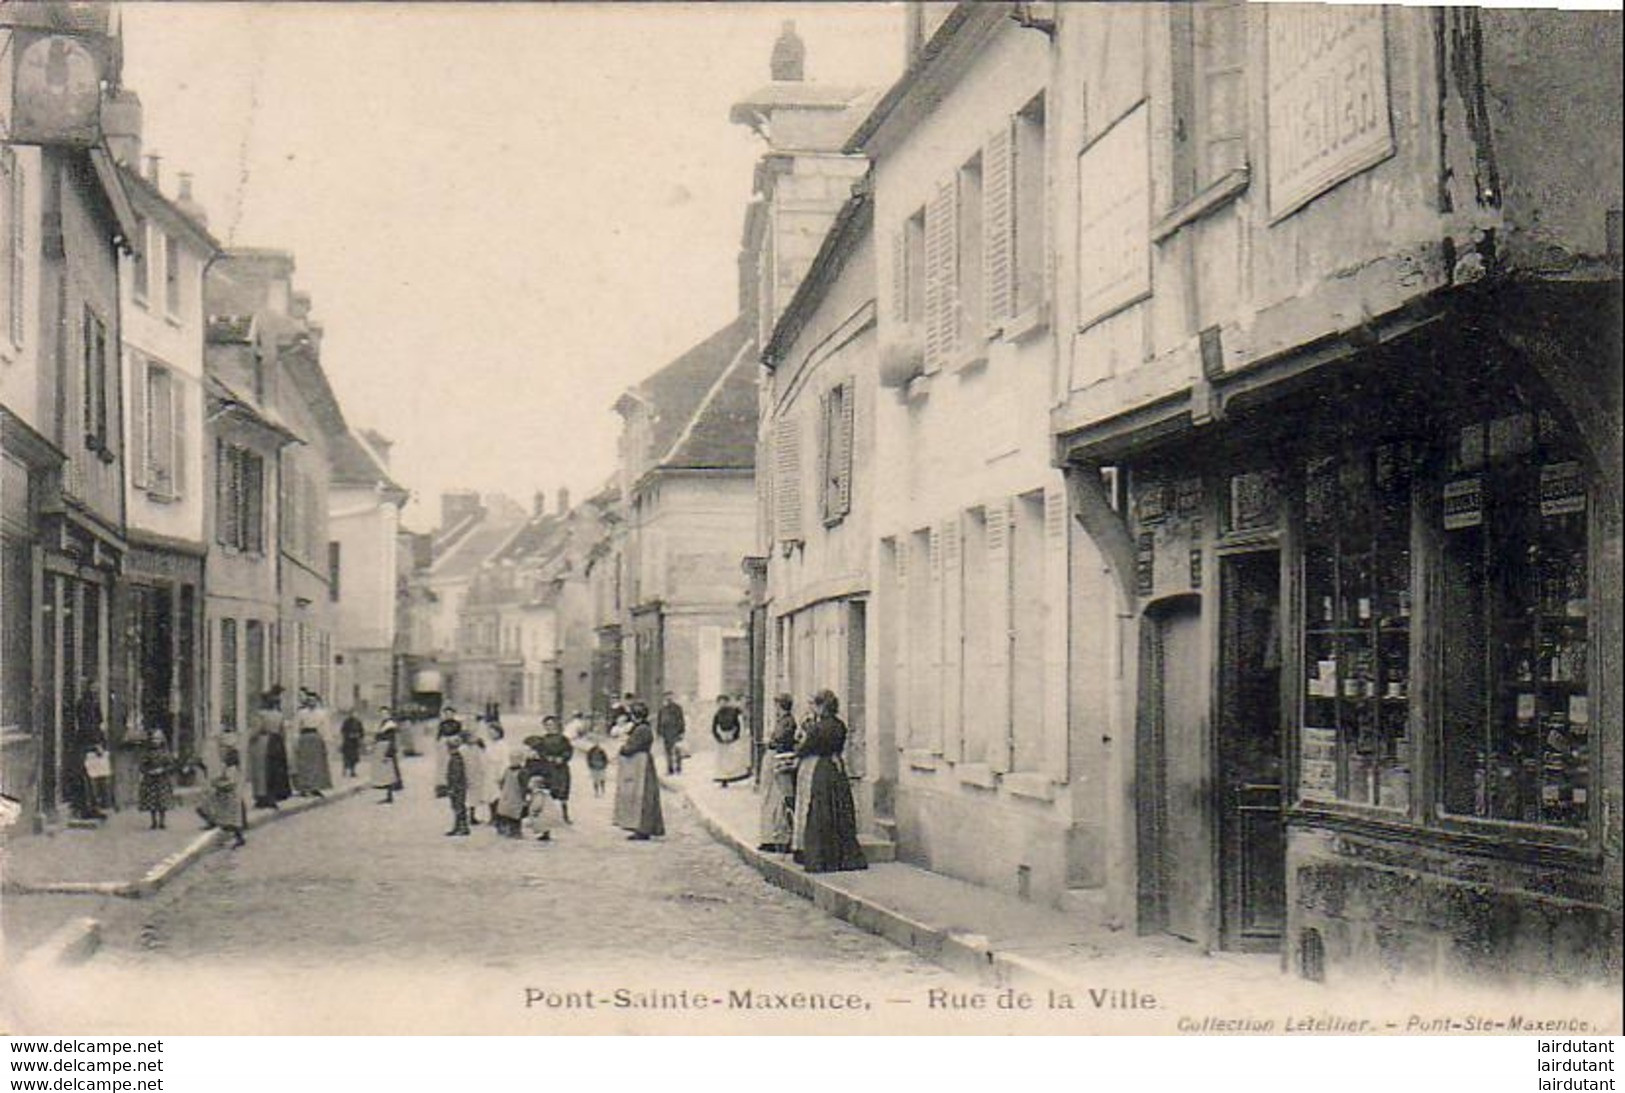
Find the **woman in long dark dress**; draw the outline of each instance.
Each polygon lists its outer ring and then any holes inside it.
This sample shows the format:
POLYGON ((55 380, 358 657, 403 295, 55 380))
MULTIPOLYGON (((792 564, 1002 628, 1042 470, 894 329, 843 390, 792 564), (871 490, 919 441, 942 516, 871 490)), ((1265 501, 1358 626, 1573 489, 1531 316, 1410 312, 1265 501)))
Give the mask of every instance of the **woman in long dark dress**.
POLYGON ((560 804, 561 816, 566 824, 571 823, 568 806, 571 789, 571 773, 570 764, 575 747, 563 733, 558 718, 550 715, 544 718, 544 732, 536 751, 542 761, 545 780, 551 797, 560 804))
POLYGON ((343 720, 340 731, 341 739, 340 748, 343 776, 352 778, 356 776, 365 736, 364 723, 352 709, 343 720))
POLYGON ((255 808, 277 808, 279 802, 292 796, 289 762, 284 731, 285 724, 280 707, 280 689, 275 688, 262 696, 261 709, 257 712, 255 730, 249 744, 250 768, 255 808))
POLYGON ((649 723, 649 710, 643 702, 635 702, 632 707, 633 725, 620 750, 620 766, 613 817, 614 824, 630 832, 629 839, 640 841, 665 834, 660 799, 659 781, 652 754, 655 733, 649 723))
POLYGON ((805 811, 805 829, 796 859, 810 873, 867 869, 867 863, 858 842, 855 809, 842 757, 846 743, 847 727, 838 716, 838 701, 832 691, 820 691, 814 700, 815 715, 796 751, 804 768, 810 765, 811 771, 804 784, 809 788, 805 811))

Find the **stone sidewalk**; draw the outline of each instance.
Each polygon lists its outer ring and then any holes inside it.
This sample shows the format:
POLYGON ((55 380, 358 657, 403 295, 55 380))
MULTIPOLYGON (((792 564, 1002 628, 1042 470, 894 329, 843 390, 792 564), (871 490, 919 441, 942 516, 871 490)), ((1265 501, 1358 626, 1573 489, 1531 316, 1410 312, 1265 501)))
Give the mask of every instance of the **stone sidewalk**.
POLYGON ((1158 1007, 1182 1001, 1205 1009, 1247 1011, 1264 995, 1277 1002, 1310 1006, 1326 1004, 1326 988, 1285 975, 1275 955, 1207 954, 1174 938, 1143 937, 1095 924, 1079 913, 1069 913, 897 861, 872 862, 866 871, 809 875, 784 855, 757 851, 759 797, 748 782, 724 788, 711 781, 712 755, 704 752, 687 760, 683 774, 661 777, 664 787, 685 797, 708 830, 773 884, 810 900, 827 912, 991 986, 1064 991, 1094 1008, 1132 1008, 1138 1003, 1128 993, 1107 998, 1102 991, 1123 990, 1156 997, 1158 1007))

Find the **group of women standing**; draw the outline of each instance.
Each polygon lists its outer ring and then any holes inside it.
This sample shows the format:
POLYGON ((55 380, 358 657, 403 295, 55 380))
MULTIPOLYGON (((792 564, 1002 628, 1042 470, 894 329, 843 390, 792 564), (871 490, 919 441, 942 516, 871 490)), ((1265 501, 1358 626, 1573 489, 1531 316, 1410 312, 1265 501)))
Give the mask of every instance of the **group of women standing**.
POLYGON ((777 697, 774 728, 768 739, 761 816, 761 851, 793 854, 793 859, 811 873, 867 869, 867 863, 858 841, 855 808, 843 761, 848 728, 838 715, 839 703, 832 691, 822 690, 812 698, 812 714, 798 727, 794 715, 792 697, 782 694, 777 697))

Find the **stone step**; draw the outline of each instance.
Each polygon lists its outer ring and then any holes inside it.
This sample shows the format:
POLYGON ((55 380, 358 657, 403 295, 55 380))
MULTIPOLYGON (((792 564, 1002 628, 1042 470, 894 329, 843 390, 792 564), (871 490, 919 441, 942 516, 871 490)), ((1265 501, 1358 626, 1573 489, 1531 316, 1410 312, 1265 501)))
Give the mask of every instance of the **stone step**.
POLYGON ((881 838, 872 835, 860 834, 859 843, 867 861, 872 864, 888 862, 896 861, 896 845, 893 840, 881 838))

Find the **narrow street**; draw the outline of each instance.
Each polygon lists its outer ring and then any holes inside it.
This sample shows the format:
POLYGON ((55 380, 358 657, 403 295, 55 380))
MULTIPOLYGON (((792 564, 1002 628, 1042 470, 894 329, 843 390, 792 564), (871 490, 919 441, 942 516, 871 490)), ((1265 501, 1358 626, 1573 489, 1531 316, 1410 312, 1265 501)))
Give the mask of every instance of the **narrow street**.
MULTIPOLYGON (((429 759, 417 757, 405 763, 406 792, 386 808, 371 791, 253 834, 246 849, 216 852, 152 900, 118 902, 106 916, 103 949, 89 965, 31 993, 25 1004, 30 1023, 92 1031, 324 1031, 567 1032, 576 1017, 582 1031, 606 1031, 613 991, 819 991, 922 1000, 931 986, 964 986, 963 981, 911 953, 821 913, 809 903, 770 886, 703 831, 678 795, 665 796, 666 839, 635 844, 610 825, 612 791, 595 800, 578 760, 572 825, 549 843, 500 839, 484 824, 469 838, 447 838, 447 806, 431 795, 429 759), (571 1010, 526 1004, 526 989, 577 994, 571 1010), (589 990, 602 998, 587 1010, 589 990)), ((718 1014, 667 1007, 650 1010, 625 1007, 625 1030, 702 1031, 718 1014)), ((819 1024, 857 1032, 863 1015, 723 1013, 757 1032, 819 1024)))

